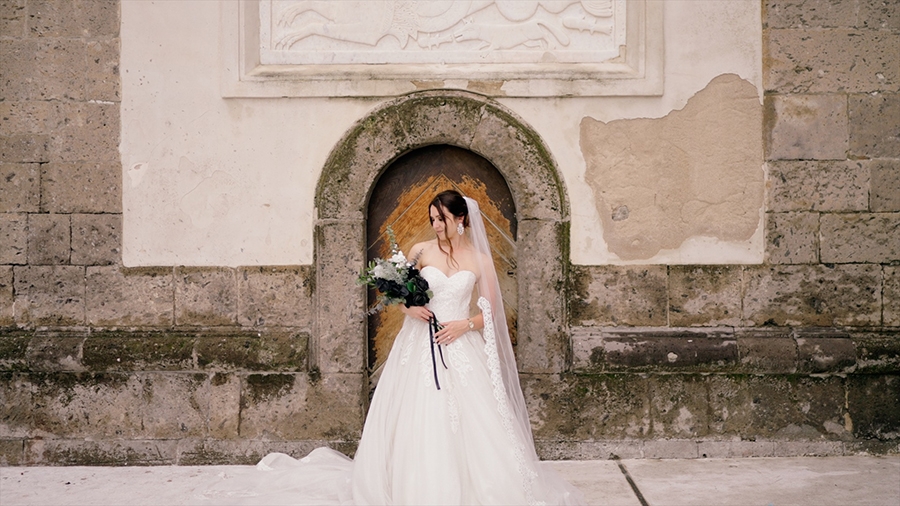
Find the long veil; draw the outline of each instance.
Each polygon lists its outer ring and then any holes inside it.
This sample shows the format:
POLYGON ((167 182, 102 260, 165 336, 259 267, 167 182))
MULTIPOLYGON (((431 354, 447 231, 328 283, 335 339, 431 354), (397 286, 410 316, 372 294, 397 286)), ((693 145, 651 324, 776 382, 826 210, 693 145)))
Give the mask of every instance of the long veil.
POLYGON ((478 304, 484 316, 483 336, 496 400, 508 434, 512 438, 525 488, 530 503, 581 504, 584 500, 581 492, 558 476, 552 468, 541 465, 535 450, 529 417, 519 379, 515 356, 510 337, 500 286, 480 208, 474 199, 465 196, 468 210, 471 242, 478 255, 480 274, 478 281, 479 300, 478 304))

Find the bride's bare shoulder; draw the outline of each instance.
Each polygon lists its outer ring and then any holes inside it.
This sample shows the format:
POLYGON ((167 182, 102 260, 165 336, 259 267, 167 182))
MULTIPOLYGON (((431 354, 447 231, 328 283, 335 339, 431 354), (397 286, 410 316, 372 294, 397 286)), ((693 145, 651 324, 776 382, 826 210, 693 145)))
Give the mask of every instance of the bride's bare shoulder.
POLYGON ((410 259, 419 257, 427 254, 434 249, 437 248, 437 243, 436 239, 434 240, 426 241, 418 243, 412 246, 408 255, 410 259))

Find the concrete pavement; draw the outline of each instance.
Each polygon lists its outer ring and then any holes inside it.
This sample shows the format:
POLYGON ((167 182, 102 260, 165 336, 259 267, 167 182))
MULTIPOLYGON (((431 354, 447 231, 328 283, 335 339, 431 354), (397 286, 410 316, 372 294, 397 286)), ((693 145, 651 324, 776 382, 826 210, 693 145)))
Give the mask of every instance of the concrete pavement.
MULTIPOLYGON (((728 506, 833 505, 900 506, 900 457, 848 456, 831 457, 654 460, 650 459, 611 461, 557 461, 552 463, 562 475, 583 490, 590 504, 617 506, 660 506, 697 505, 728 506)), ((222 472, 250 472, 251 466, 161 466, 153 467, 0 467, 0 506, 25 505, 164 505, 168 506, 209 505, 209 501, 200 497, 200 492, 222 472)))

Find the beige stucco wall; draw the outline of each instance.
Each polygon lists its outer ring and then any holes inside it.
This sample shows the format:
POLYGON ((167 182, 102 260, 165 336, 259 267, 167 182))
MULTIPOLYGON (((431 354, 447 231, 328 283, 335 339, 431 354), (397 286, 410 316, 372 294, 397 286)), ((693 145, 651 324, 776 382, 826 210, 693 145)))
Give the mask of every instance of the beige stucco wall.
MULTIPOLYGON (((327 155, 347 129, 388 98, 222 98, 221 70, 228 43, 224 2, 123 2, 121 31, 123 208, 123 263, 127 266, 154 265, 295 265, 313 262, 314 190, 327 155)), ((498 98, 499 102, 524 119, 543 139, 557 163, 568 196, 571 215, 571 259, 576 264, 641 263, 753 263, 763 260, 763 160, 761 149, 747 153, 719 175, 715 170, 719 159, 682 167, 679 176, 702 181, 737 179, 750 182, 754 191, 727 193, 724 198, 739 201, 739 208, 754 210, 757 221, 752 234, 719 234, 714 231, 733 228, 730 213, 707 213, 718 227, 683 232, 652 254, 609 246, 622 242, 625 233, 611 229, 601 175, 590 170, 586 156, 593 139, 582 132, 583 121, 604 124, 617 120, 652 119, 631 135, 654 136, 662 123, 720 75, 734 75, 746 82, 745 94, 733 99, 746 105, 747 89, 761 98, 761 25, 758 1, 668 1, 663 5, 665 87, 662 96, 551 98, 498 98)), ((647 182, 636 181, 636 190, 619 195, 628 202, 632 223, 654 228, 653 217, 641 222, 642 206, 654 206, 638 196, 648 193, 647 182)), ((696 129, 698 133, 671 147, 675 151, 698 154, 710 143, 728 144, 734 140, 696 129)), ((756 114, 743 115, 733 131, 744 137, 762 139, 761 102, 758 97, 756 114)), ((729 114, 727 104, 711 114, 729 114)), ((690 121, 678 128, 694 129, 690 121)))

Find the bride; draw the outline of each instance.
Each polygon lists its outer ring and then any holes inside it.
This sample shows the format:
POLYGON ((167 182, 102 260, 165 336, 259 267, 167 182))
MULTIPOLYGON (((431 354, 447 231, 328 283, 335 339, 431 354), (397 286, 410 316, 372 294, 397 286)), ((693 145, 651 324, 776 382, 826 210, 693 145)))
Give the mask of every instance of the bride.
POLYGON ((507 326, 498 283, 478 203, 452 190, 439 193, 429 205, 429 216, 436 239, 414 245, 408 258, 417 258, 421 275, 427 280, 434 295, 428 306, 400 307, 406 317, 389 353, 369 410, 354 461, 329 448, 318 448, 299 461, 281 453, 267 455, 256 467, 267 472, 256 475, 252 491, 238 482, 229 485, 231 504, 240 499, 246 504, 278 504, 362 504, 369 505, 580 504, 583 496, 537 458, 507 326), (429 327, 433 315, 443 328, 433 335, 446 364, 433 367, 429 327), (476 295, 479 311, 470 312, 471 302, 476 295))

